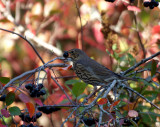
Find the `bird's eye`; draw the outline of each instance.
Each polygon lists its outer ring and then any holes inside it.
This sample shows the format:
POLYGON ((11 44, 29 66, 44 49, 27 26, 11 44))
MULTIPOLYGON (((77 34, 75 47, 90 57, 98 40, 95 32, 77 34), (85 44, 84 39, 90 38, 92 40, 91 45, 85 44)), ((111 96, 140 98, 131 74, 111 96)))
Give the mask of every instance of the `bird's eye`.
POLYGON ((63 55, 63 57, 67 58, 69 55, 67 51, 65 51, 63 55))
POLYGON ((71 51, 71 53, 74 53, 74 51, 71 51))

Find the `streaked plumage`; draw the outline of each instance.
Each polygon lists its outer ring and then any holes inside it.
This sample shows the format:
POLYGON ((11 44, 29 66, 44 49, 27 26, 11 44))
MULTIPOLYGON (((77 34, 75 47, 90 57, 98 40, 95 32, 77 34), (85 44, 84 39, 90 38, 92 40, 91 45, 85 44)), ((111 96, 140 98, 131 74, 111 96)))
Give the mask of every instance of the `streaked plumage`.
POLYGON ((66 57, 70 57, 73 62, 73 68, 78 77, 86 83, 88 84, 92 84, 93 86, 104 85, 109 82, 113 81, 115 79, 124 79, 121 76, 113 72, 104 66, 100 64, 86 55, 86 53, 79 49, 72 49, 70 50, 65 52, 63 56, 66 57))

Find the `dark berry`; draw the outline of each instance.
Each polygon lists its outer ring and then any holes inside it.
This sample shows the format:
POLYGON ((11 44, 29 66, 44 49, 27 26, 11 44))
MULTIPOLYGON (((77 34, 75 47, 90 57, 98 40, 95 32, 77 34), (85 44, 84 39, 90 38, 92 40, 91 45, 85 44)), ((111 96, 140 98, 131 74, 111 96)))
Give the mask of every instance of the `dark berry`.
POLYGON ((63 55, 63 57, 67 58, 69 55, 67 51, 65 51, 63 55))
POLYGON ((37 97, 37 95, 39 92, 40 91, 36 88, 35 88, 31 91, 30 96, 33 97, 37 97))
POLYGON ((30 124, 26 127, 36 127, 32 124, 30 124))
POLYGON ((37 87, 39 90, 43 88, 43 84, 38 84, 37 87))
POLYGON ((50 108, 51 107, 45 106, 41 106, 43 107, 38 107, 38 110, 44 112, 42 113, 50 114, 51 113, 50 108))
POLYGON ((50 111, 51 109, 51 112, 59 111, 61 108, 55 107, 51 107, 50 111))
POLYGON ((28 113, 26 116, 25 114, 25 120, 23 121, 27 122, 31 122, 33 118, 32 119, 28 113))
POLYGON ((96 120, 92 118, 82 118, 82 121, 88 126, 93 126, 91 125, 96 124, 96 120))
POLYGON ((41 95, 45 95, 46 93, 46 91, 44 90, 42 90, 38 93, 41 95))
POLYGON ((151 9, 155 8, 154 7, 154 4, 150 4, 149 7, 151 9))
POLYGON ((60 110, 61 108, 50 106, 40 106, 42 107, 38 107, 38 110, 43 112, 44 113, 49 114, 56 111, 60 110))
POLYGON ((31 97, 37 97, 37 92, 36 94, 33 90, 30 94, 31 97))
POLYGON ((138 116, 131 119, 133 120, 133 121, 137 123, 138 123, 138 122, 140 119, 140 117, 138 116))
POLYGON ((106 0, 104 1, 110 2, 114 2, 116 0, 106 0))
POLYGON ((28 127, 24 125, 20 125, 22 126, 18 126, 21 127, 28 127))
POLYGON ((148 7, 150 4, 150 2, 148 1, 146 1, 143 3, 144 7, 148 7))
POLYGON ((44 106, 40 106, 42 107, 38 107, 38 110, 41 111, 45 110, 46 107, 44 106))
POLYGON ((154 5, 156 8, 159 4, 160 3, 155 1, 154 4, 154 5))
POLYGON ((25 118, 24 113, 22 113, 18 116, 22 119, 23 122, 25 118))
POLYGON ((36 114, 36 118, 38 118, 42 116, 42 114, 43 113, 39 112, 37 113, 36 114))
POLYGON ((31 90, 35 87, 34 86, 33 84, 26 84, 25 87, 26 89, 31 90))
POLYGON ((133 3, 134 1, 135 0, 130 0, 130 3, 133 3))
POLYGON ((5 93, 4 96, 3 94, 0 98, 0 101, 5 101, 6 97, 5 93))

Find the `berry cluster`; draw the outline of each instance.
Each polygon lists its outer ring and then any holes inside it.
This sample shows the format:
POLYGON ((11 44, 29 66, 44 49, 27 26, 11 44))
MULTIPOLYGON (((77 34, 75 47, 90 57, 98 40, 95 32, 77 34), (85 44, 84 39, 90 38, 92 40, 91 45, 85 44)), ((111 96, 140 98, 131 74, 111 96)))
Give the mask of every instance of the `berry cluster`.
POLYGON ((151 0, 151 2, 147 1, 146 1, 143 3, 144 7, 149 7, 150 9, 154 9, 153 8, 158 6, 159 4, 160 3, 154 0, 151 0))
POLYGON ((32 121, 32 122, 36 122, 37 119, 43 115, 41 114, 43 113, 39 112, 37 113, 32 117, 29 116, 29 114, 25 115, 26 114, 22 113, 18 116, 22 119, 22 121, 28 122, 28 123, 32 121))
POLYGON ((43 88, 43 84, 39 84, 36 86, 32 84, 26 84, 25 87, 27 89, 30 91, 30 96, 33 97, 40 97, 40 95, 45 95, 46 93, 46 91, 41 88, 43 88), (42 89, 42 90, 41 91, 41 89, 42 89))
POLYGON ((133 117, 135 118, 131 118, 131 120, 129 118, 124 119, 123 127, 124 126, 129 126, 133 125, 131 121, 132 120, 133 121, 136 123, 138 123, 138 122, 140 119, 140 117, 133 117))
POLYGON ((32 124, 28 124, 30 125, 25 126, 27 125, 22 125, 19 127, 37 127, 39 126, 35 126, 32 124))
POLYGON ((50 106, 40 106, 42 107, 38 107, 38 110, 43 112, 44 113, 49 114, 56 111, 60 110, 61 108, 50 106))

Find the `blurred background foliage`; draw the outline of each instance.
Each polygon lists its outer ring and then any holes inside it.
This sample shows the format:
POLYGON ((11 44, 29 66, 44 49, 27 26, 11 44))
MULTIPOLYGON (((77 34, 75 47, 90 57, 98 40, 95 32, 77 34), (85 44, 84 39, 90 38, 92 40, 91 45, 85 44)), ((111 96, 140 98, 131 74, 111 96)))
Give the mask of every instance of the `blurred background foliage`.
MULTIPOLYGON (((126 69, 142 59, 147 57, 159 51, 160 45, 160 6, 153 9, 145 8, 142 0, 117 0, 113 3, 102 0, 0 0, 0 27, 4 29, 10 30, 25 36, 36 48, 45 62, 46 62, 58 56, 62 56, 63 51, 75 48, 82 48, 89 56, 94 58, 97 61, 112 70, 118 73, 126 69), (81 19, 79 16, 80 13, 81 19)), ((0 76, 13 78, 21 74, 26 71, 30 70, 42 65, 42 63, 28 43, 16 35, 4 31, 0 31, 0 61, 1 71, 0 76)), ((61 76, 74 75, 73 71, 58 71, 57 74, 61 76)), ((59 83, 63 86, 65 81, 59 79, 59 83)), ((141 76, 147 77, 148 73, 145 73, 141 76)), ((159 82, 159 78, 155 78, 155 81, 159 82)), ((160 55, 155 59, 159 61, 160 55)), ((57 63, 62 62, 57 60, 57 63)), ((58 114, 59 117, 55 119, 60 119, 58 114)), ((58 116, 56 115, 51 117, 58 116)), ((59 95, 55 96, 55 98, 59 95)), ((55 120, 55 122, 59 123, 55 120)))

